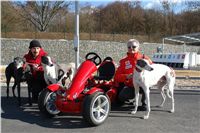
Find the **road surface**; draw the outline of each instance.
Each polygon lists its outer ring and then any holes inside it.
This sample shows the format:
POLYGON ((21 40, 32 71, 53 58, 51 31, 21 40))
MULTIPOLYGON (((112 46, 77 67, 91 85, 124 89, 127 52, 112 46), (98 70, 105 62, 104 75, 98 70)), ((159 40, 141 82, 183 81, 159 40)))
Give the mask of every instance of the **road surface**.
POLYGON ((167 99, 164 108, 157 108, 158 103, 160 103, 161 97, 157 90, 152 90, 150 95, 151 97, 151 111, 149 119, 145 120, 141 119, 144 113, 143 111, 139 111, 134 115, 129 114, 133 108, 132 104, 121 107, 113 107, 108 119, 102 125, 95 127, 91 127, 85 122, 81 116, 67 115, 58 116, 54 118, 49 119, 42 117, 38 109, 37 104, 35 104, 31 107, 28 106, 27 92, 26 87, 22 88, 23 105, 19 108, 17 105, 16 99, 12 98, 6 98, 6 87, 2 85, 1 90, 1 132, 4 133, 80 133, 132 133, 200 133, 200 90, 175 90, 175 113, 169 113, 170 105, 170 101, 171 100, 167 99))

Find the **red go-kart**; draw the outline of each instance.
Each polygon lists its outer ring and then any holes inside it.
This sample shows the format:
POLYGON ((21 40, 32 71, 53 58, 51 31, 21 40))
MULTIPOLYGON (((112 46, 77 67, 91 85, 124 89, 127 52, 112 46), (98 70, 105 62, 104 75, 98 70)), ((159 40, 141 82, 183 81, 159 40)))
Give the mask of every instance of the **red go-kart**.
POLYGON ((113 80, 112 79, 115 73, 115 65, 111 57, 107 57, 102 62, 101 59, 96 53, 91 52, 86 55, 85 60, 79 67, 73 79, 69 88, 67 89, 61 85, 55 84, 50 85, 40 93, 39 98, 38 105, 41 113, 48 117, 52 117, 62 112, 67 113, 82 114, 83 117, 90 125, 95 126, 102 124, 108 117, 110 112, 111 106, 111 102, 114 102, 116 100, 117 90, 114 86, 113 80))

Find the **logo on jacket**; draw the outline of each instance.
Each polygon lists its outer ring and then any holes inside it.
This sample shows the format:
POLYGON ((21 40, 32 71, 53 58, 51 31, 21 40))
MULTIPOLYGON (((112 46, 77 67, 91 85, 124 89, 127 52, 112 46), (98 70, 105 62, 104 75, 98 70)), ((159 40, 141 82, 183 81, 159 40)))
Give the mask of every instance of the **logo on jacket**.
POLYGON ((125 69, 129 69, 132 68, 132 63, 131 65, 130 61, 126 61, 125 64, 125 69))

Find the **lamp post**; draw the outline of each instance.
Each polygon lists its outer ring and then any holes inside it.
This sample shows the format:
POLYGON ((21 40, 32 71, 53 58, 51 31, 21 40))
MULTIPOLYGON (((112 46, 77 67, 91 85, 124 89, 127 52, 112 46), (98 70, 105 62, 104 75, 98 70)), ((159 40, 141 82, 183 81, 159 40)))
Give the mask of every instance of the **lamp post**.
POLYGON ((79 65, 79 1, 75 1, 75 29, 74 40, 74 44, 75 58, 75 65, 76 71, 79 65))

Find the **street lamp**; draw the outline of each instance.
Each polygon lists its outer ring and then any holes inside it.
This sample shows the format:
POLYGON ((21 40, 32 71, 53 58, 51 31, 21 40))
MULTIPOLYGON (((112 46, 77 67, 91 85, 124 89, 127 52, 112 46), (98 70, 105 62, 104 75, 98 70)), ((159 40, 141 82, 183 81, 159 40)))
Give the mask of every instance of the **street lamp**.
POLYGON ((75 1, 75 29, 74 40, 74 44, 75 58, 75 65, 76 71, 79 65, 79 1, 75 1))

